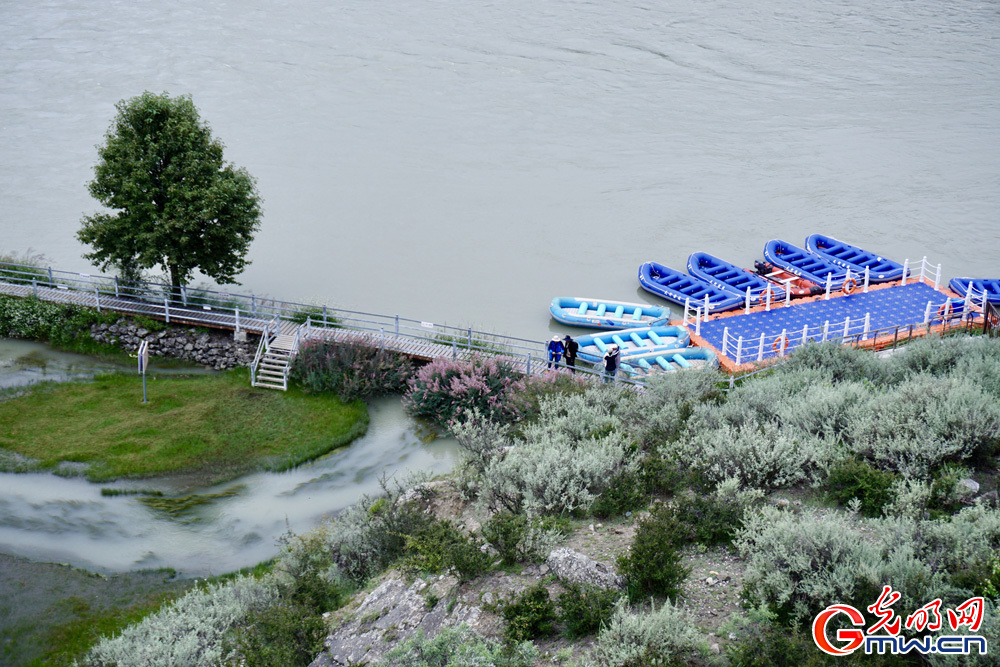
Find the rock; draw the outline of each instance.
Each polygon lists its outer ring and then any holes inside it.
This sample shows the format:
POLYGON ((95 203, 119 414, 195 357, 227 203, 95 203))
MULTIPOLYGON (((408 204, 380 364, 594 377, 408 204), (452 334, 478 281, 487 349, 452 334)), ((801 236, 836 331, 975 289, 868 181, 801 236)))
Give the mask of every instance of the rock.
POLYGON ((561 547, 553 550, 549 555, 546 562, 554 574, 561 579, 572 582, 587 584, 606 589, 624 589, 624 578, 619 575, 608 565, 591 559, 585 555, 568 548, 561 547))
POLYGON ((368 595, 350 619, 333 630, 324 641, 324 648, 309 667, 342 667, 359 664, 376 664, 391 648, 420 630, 429 638, 435 636, 443 628, 465 623, 477 631, 481 615, 481 608, 458 603, 453 605, 439 604, 428 610, 427 598, 422 593, 426 588, 440 600, 454 593, 459 582, 454 577, 442 577, 429 586, 424 580, 418 580, 408 587, 401 580, 393 578, 384 582, 368 595))
POLYGON ((970 478, 966 478, 959 481, 957 485, 964 493, 975 494, 979 492, 980 484, 970 478))
POLYGON ((978 497, 978 499, 985 505, 996 507, 1000 507, 1000 497, 997 490, 992 490, 978 497))
POLYGON ((711 644, 710 649, 713 653, 718 654, 722 653, 721 652, 720 646, 718 643, 715 643, 711 644))
POLYGON ((705 583, 710 586, 716 585, 717 581, 718 580, 713 577, 709 577, 705 579, 705 583))

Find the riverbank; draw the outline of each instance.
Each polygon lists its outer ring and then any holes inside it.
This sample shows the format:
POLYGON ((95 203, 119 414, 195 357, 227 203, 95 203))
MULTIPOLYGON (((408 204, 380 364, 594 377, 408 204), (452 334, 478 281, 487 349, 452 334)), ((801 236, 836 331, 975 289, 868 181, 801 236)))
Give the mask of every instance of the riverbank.
POLYGON ((215 484, 254 470, 284 470, 342 447, 365 433, 370 418, 363 402, 346 403, 332 396, 308 395, 296 390, 282 393, 251 389, 246 369, 194 377, 160 377, 153 373, 147 379, 148 403, 142 403, 142 378, 135 376, 101 375, 92 382, 36 386, 22 391, 21 395, 0 404, 0 448, 14 454, 0 464, 5 470, 53 470, 66 474, 82 474, 94 482, 179 474, 197 477, 202 484, 215 484))

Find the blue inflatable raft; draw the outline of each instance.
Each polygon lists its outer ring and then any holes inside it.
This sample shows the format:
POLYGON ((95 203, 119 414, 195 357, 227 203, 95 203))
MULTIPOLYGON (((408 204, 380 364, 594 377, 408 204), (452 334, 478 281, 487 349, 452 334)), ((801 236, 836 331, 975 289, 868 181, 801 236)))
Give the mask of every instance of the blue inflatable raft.
POLYGON ((622 370, 630 375, 641 376, 661 372, 692 369, 713 368, 718 368, 718 359, 715 353, 707 348, 695 347, 686 347, 680 349, 657 353, 639 354, 627 358, 622 364, 622 370))
POLYGON ((720 312, 737 308, 742 305, 743 297, 722 289, 700 278, 683 273, 654 262, 645 262, 639 269, 638 278, 642 288, 661 297, 683 305, 688 298, 692 306, 704 307, 706 295, 709 300, 708 313, 720 312))
POLYGON ((973 297, 978 305, 981 295, 985 293, 986 300, 991 303, 996 305, 1000 305, 1000 279, 970 278, 953 278, 949 283, 949 287, 956 293, 965 297, 971 284, 973 292, 973 297))
POLYGON ((657 352, 661 353, 679 348, 686 347, 691 336, 683 326, 658 326, 653 327, 630 329, 585 335, 575 338, 579 345, 578 357, 594 364, 602 360, 610 345, 618 345, 622 363, 626 362, 630 356, 657 352))
POLYGON ((550 304, 550 312, 553 318, 566 325, 605 329, 620 329, 652 326, 666 324, 670 317, 670 309, 664 306, 618 302, 596 299, 572 297, 555 297, 550 304))
POLYGON ((687 266, 688 273, 695 277, 700 278, 725 291, 739 295, 745 303, 747 289, 750 290, 750 304, 756 304, 765 300, 767 289, 771 290, 773 300, 783 300, 785 296, 783 290, 761 276, 706 253, 699 252, 689 255, 687 266))
POLYGON ((831 289, 840 289, 844 284, 846 277, 846 270, 827 259, 779 239, 773 239, 766 244, 764 250, 764 256, 772 264, 789 272, 812 281, 825 288, 828 274, 831 280, 831 289))
POLYGON ((869 283, 886 282, 902 278, 904 268, 902 264, 882 257, 874 253, 821 234, 812 234, 806 240, 806 248, 811 252, 843 268, 850 269, 860 283, 867 267, 869 273, 869 283))

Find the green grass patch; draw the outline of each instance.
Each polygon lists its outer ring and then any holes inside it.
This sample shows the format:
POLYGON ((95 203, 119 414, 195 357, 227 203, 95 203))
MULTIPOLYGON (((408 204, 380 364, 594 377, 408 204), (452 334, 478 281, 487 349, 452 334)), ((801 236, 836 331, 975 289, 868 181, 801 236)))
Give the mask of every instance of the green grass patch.
POLYGON ((228 480, 254 469, 284 470, 342 447, 366 432, 368 421, 367 407, 361 401, 346 403, 333 396, 307 395, 294 389, 287 392, 251 388, 247 370, 241 369, 223 374, 188 377, 148 378, 148 403, 142 404, 142 378, 130 375, 103 375, 91 382, 48 386, 0 404, 0 448, 35 460, 42 469, 52 469, 64 461, 88 464, 85 474, 90 481, 101 482, 117 479, 196 473, 208 484, 228 480))

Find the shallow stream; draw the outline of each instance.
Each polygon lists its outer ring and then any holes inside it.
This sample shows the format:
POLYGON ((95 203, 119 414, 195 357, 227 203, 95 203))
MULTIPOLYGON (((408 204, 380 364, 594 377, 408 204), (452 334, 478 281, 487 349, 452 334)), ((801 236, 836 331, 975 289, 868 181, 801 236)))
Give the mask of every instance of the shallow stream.
MULTIPOLYGON (((190 577, 223 573, 273 558, 278 538, 289 531, 301 533, 356 501, 360 495, 378 493, 380 476, 405 478, 409 471, 446 472, 453 464, 456 445, 452 438, 437 438, 406 416, 397 398, 370 402, 370 424, 367 434, 347 447, 288 472, 252 474, 218 486, 192 488, 185 478, 132 481, 98 485, 79 478, 66 478, 47 473, 0 473, 0 551, 44 561, 63 562, 103 573, 169 566, 190 577), (102 495, 102 489, 156 491, 164 496, 102 495)), ((29 381, 81 379, 116 368, 84 357, 57 352, 40 344, 0 340, 0 382, 12 387, 29 381), (37 362, 23 362, 26 355, 37 362)))

